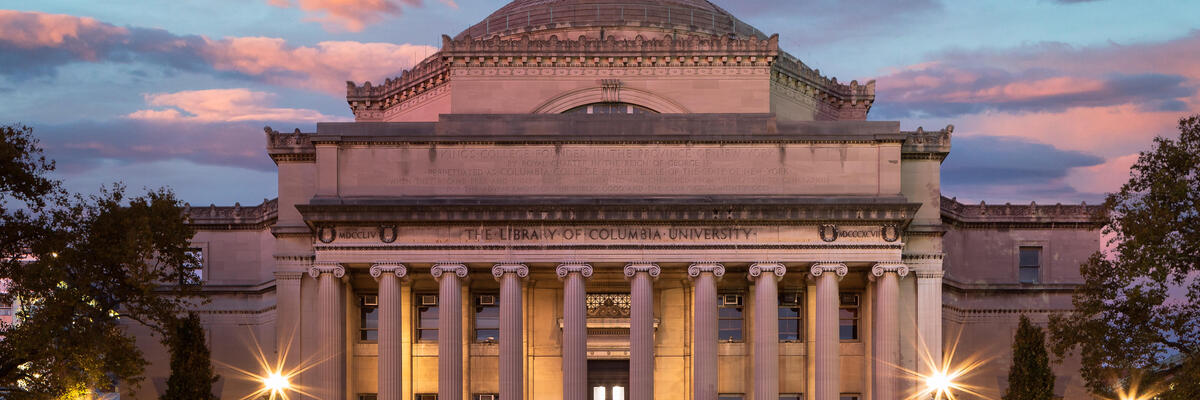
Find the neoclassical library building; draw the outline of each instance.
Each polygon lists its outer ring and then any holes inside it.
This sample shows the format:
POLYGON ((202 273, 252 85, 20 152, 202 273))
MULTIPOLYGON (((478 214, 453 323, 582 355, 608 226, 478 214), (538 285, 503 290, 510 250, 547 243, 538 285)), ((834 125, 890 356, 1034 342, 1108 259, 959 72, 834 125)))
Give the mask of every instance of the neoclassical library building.
MULTIPOLYGON (((259 375, 280 367, 289 380, 288 398, 335 400, 623 400, 627 399, 888 400, 909 398, 927 387, 923 377, 981 358, 980 366, 956 380, 985 396, 958 393, 962 399, 998 398, 1006 386, 1012 338, 1022 313, 1043 324, 1051 313, 1069 310, 1081 263, 1101 246, 1094 206, 1075 204, 965 204, 940 191, 941 164, 950 153, 953 128, 901 131, 899 121, 868 121, 876 84, 828 78, 780 48, 778 35, 766 35, 706 0, 516 0, 443 42, 440 51, 384 83, 347 83, 347 101, 356 122, 317 124, 315 133, 265 128, 266 151, 278 167, 278 197, 254 206, 188 206, 210 302, 200 307, 220 379, 213 392, 225 399, 246 398, 264 385, 237 370, 259 375)), ((155 337, 139 335, 152 365, 137 397, 156 400, 165 387, 169 358, 155 337)), ((1065 399, 1086 399, 1075 358, 1056 365, 1056 394, 1065 399)))

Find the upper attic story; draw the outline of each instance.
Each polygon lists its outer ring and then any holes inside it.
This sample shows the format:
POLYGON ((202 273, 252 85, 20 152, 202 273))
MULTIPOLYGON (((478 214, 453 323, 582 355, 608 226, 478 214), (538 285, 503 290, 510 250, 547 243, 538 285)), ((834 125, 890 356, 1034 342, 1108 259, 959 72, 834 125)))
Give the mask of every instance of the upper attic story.
POLYGON ((764 34, 708 2, 686 0, 595 2, 583 0, 518 1, 512 3, 454 37, 444 36, 441 50, 381 85, 347 83, 347 102, 359 121, 435 121, 441 113, 492 113, 499 114, 554 113, 593 103, 628 102, 658 113, 776 113, 784 121, 829 120, 865 120, 875 97, 874 81, 841 83, 835 78, 827 77, 779 48, 779 36, 764 34))

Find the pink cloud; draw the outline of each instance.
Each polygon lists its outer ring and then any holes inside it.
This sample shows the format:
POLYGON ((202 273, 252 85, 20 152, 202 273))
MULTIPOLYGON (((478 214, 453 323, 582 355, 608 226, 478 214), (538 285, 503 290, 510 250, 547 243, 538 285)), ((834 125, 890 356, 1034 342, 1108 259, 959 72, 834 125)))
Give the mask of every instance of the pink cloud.
POLYGON ((1070 185, 1081 192, 1100 193, 1110 193, 1119 190, 1121 186, 1129 180, 1130 167, 1138 160, 1138 153, 1111 158, 1101 165, 1073 168, 1068 172, 1067 181, 1070 185))
POLYGON ((140 110, 127 115, 128 118, 159 121, 229 122, 252 121, 276 121, 299 122, 334 121, 340 118, 328 116, 313 110, 288 108, 278 108, 269 106, 275 96, 269 93, 252 91, 244 88, 220 89, 185 91, 170 93, 159 93, 145 95, 149 105, 157 107, 170 107, 165 109, 154 109, 140 110))
POLYGON ((155 29, 118 27, 91 19, 67 15, 0 10, 0 74, 51 74, 55 67, 75 62, 145 62, 196 71, 210 70, 234 72, 277 85, 320 91, 339 96, 345 95, 345 81, 382 80, 398 73, 438 50, 434 47, 421 45, 343 41, 325 41, 312 46, 294 46, 283 39, 263 37, 232 37, 213 39, 201 36, 182 36, 155 29))
POLYGON ((421 60, 427 55, 436 52, 436 48, 421 45, 340 41, 321 42, 314 46, 291 46, 283 39, 259 37, 238 37, 208 42, 203 55, 215 69, 234 71, 253 76, 261 77, 268 82, 292 87, 313 88, 332 94, 345 95, 345 81, 381 80, 397 73, 421 60))
POLYGON ((305 12, 317 14, 305 20, 320 22, 328 30, 334 30, 341 29, 356 32, 361 31, 367 25, 378 22, 387 16, 401 15, 403 6, 420 6, 423 0, 268 0, 270 5, 286 8, 296 6, 305 12))

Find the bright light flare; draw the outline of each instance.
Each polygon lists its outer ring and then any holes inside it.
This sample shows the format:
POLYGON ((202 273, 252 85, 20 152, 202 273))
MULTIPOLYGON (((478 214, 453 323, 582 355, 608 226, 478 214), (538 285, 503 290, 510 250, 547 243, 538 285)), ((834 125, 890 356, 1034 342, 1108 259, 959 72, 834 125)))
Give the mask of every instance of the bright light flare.
POLYGON ((966 384, 964 380, 992 359, 978 356, 967 357, 961 360, 956 360, 955 354, 961 334, 960 330, 959 336, 944 353, 940 365, 935 360, 930 349, 924 348, 918 349, 922 352, 921 357, 925 365, 922 370, 927 372, 914 371, 900 366, 893 366, 898 370, 908 379, 918 383, 913 386, 914 392, 905 397, 906 400, 957 400, 962 394, 968 394, 985 399, 994 398, 984 393, 987 389, 966 384))
POLYGON ((241 398, 241 400, 261 399, 274 400, 290 400, 291 396, 297 394, 309 397, 316 397, 303 387, 292 383, 297 376, 325 360, 306 360, 291 369, 285 369, 284 365, 290 346, 290 342, 280 348, 278 359, 273 362, 267 358, 257 340, 253 331, 250 331, 250 339, 258 365, 257 372, 251 371, 222 362, 217 361, 218 364, 235 372, 238 378, 259 383, 261 387, 257 390, 241 398))
POLYGON ((1152 400, 1164 391, 1154 385, 1147 385, 1150 387, 1144 388, 1140 387, 1144 377, 1141 372, 1135 371, 1133 375, 1127 379, 1128 385, 1122 385, 1120 380, 1114 382, 1113 389, 1117 396, 1116 400, 1152 400))

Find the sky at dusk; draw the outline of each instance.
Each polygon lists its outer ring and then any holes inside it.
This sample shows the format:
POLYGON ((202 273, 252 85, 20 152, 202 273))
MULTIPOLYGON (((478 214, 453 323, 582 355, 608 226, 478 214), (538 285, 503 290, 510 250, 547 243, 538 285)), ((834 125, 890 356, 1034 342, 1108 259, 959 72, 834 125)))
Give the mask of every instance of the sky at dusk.
MULTIPOLYGON (((19 123, 32 126, 69 190, 89 194, 118 179, 134 190, 168 185, 192 205, 241 203, 248 206, 276 196, 275 166, 265 154, 264 124, 281 131, 314 131, 316 121, 347 121, 353 119, 344 99, 346 80, 381 82, 436 51, 442 34, 454 35, 507 3, 493 0, 108 0, 102 1, 0 0, 0 124, 19 123)), ((1178 118, 1200 111, 1200 1, 1039 0, 967 1, 911 0, 719 0, 715 3, 766 33, 779 33, 782 48, 840 82, 877 80, 877 98, 869 119, 901 121, 903 129, 955 127, 952 153, 943 165, 943 194, 968 202, 1015 203, 1098 202, 1128 178, 1128 168, 1156 135, 1175 136, 1178 118)))

